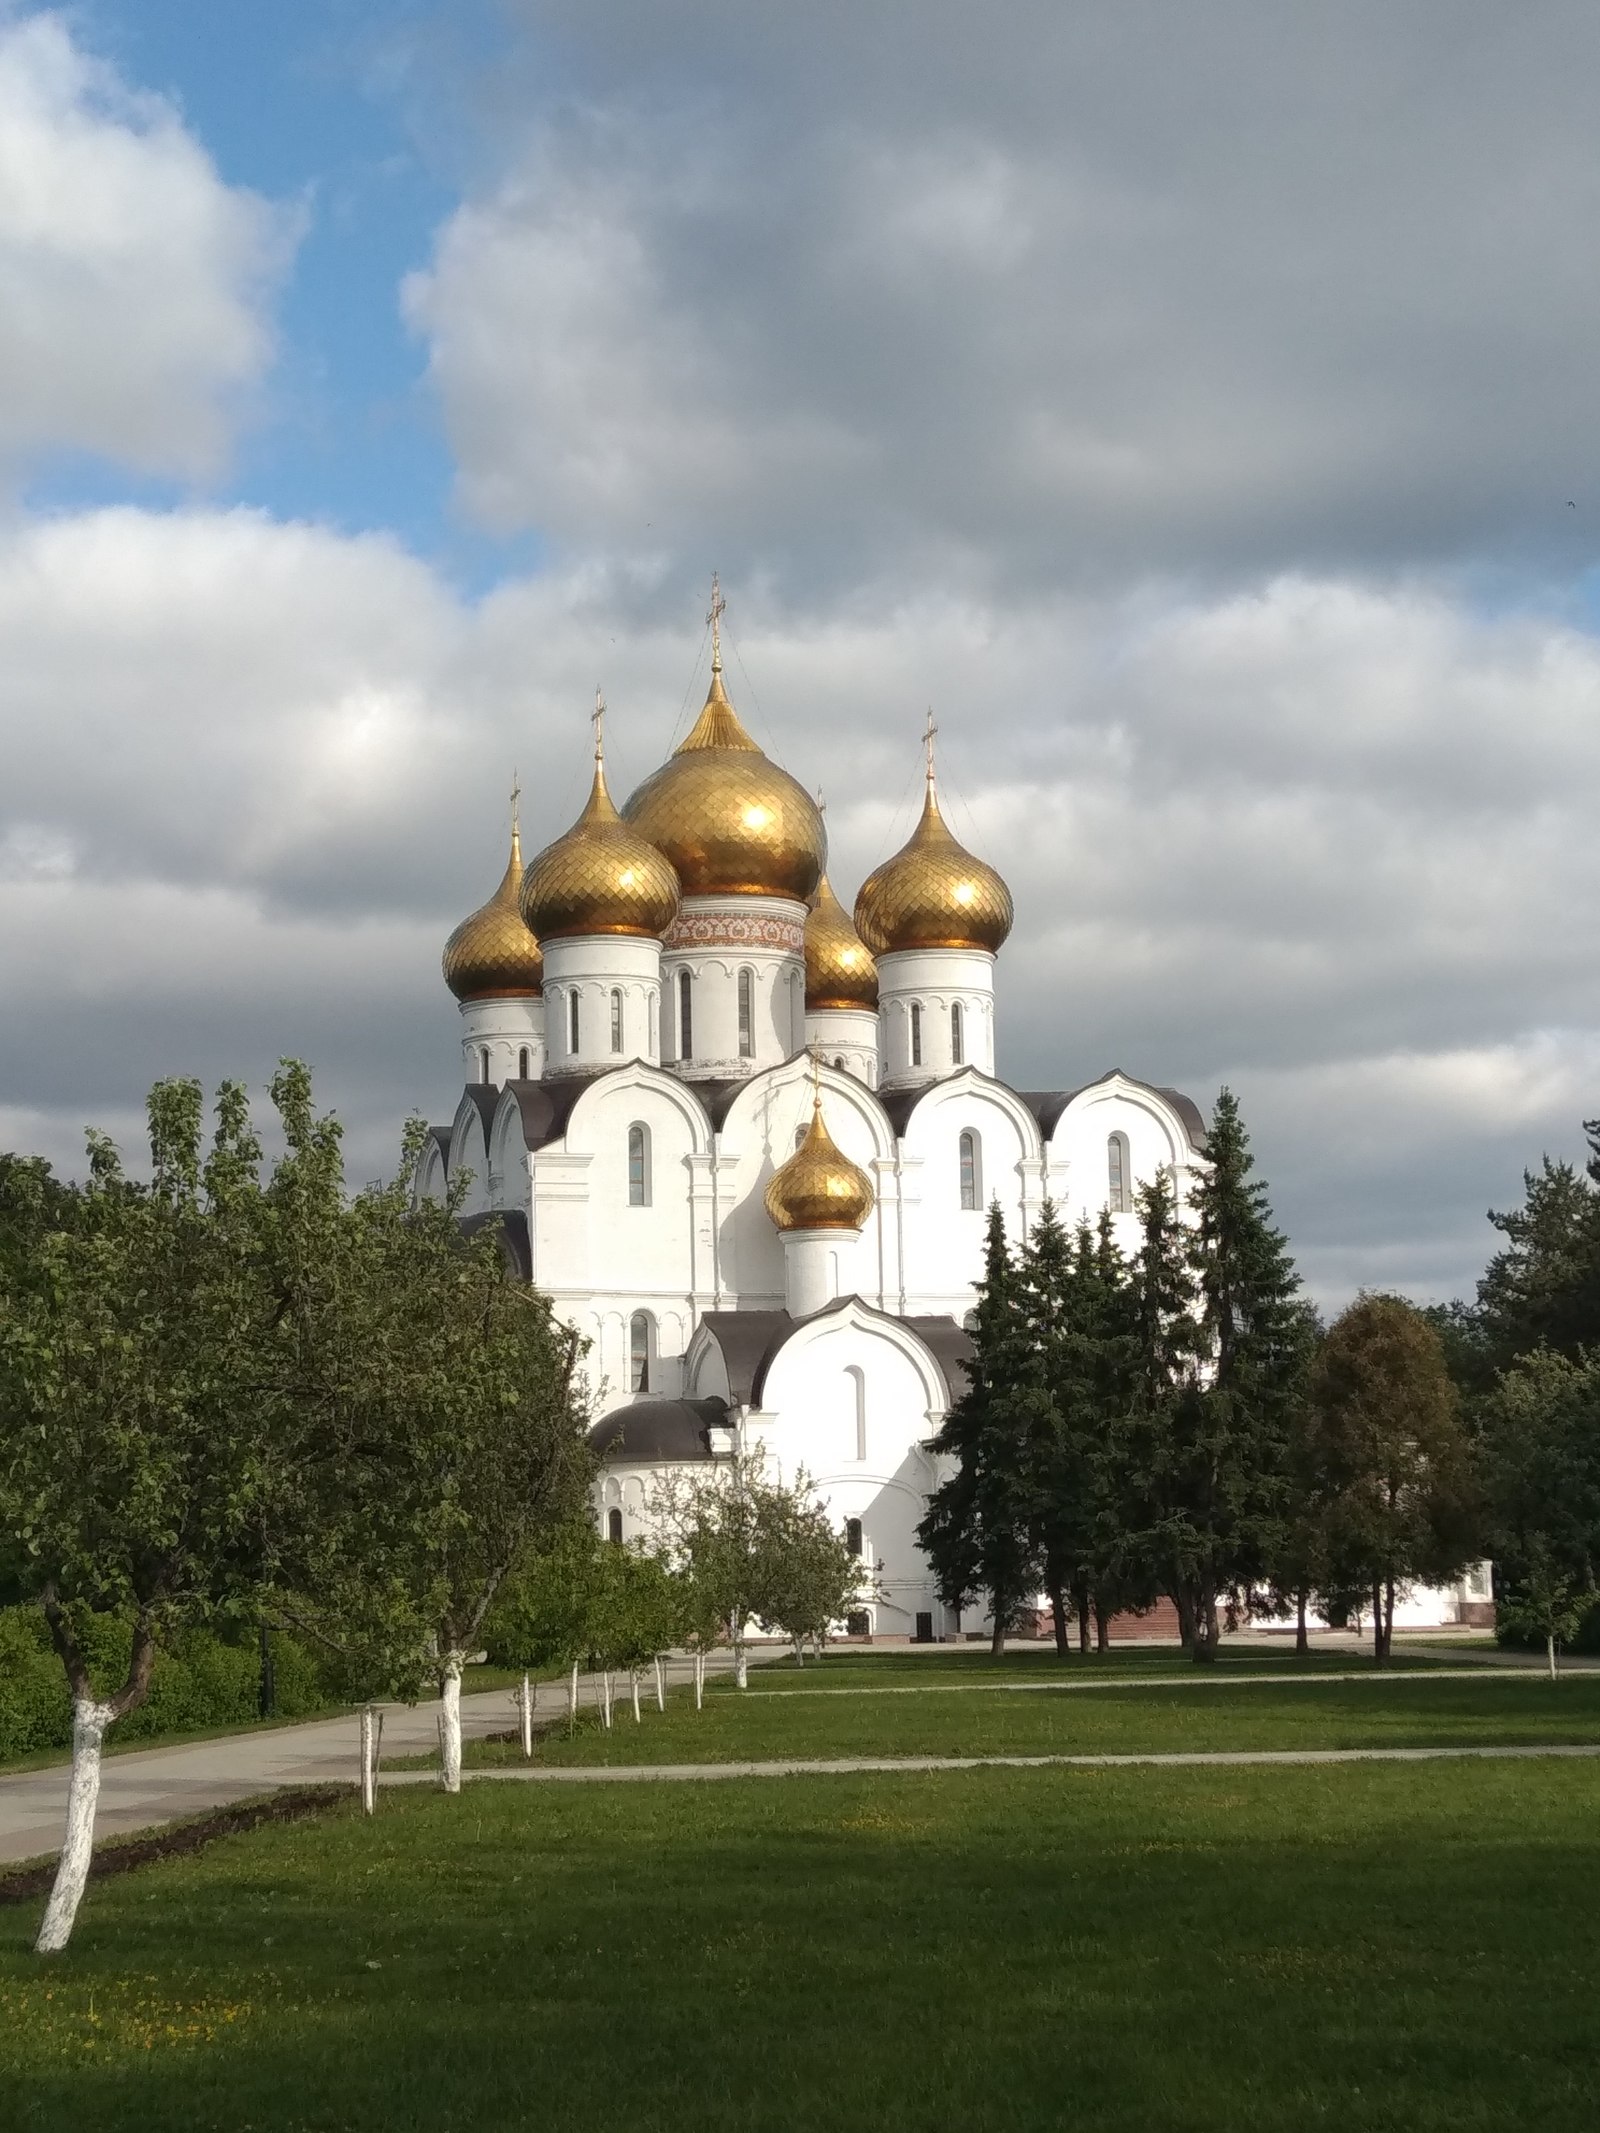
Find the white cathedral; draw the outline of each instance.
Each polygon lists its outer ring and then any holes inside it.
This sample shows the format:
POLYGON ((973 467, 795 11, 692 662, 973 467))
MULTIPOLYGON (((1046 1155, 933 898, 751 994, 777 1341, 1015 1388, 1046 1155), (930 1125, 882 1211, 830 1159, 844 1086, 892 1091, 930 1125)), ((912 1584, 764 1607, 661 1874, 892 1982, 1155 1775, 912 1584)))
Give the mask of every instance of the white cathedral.
POLYGON ((1188 1097, 1112 1072, 1076 1091, 1018 1092, 995 1076, 994 971, 1014 918, 1007 884, 954 838, 938 808, 930 725, 924 806, 912 838, 862 885, 851 921, 827 879, 824 820, 808 792, 752 742, 725 691, 714 593, 710 690, 693 730, 617 812, 606 785, 598 707, 592 792, 577 822, 523 867, 516 824, 500 888, 449 937, 443 975, 459 1003, 466 1084, 452 1127, 433 1129, 421 1184, 432 1195, 467 1173, 466 1220, 500 1219, 522 1271, 589 1340, 602 1530, 620 1540, 646 1532, 652 1481, 667 1470, 745 1448, 786 1479, 802 1468, 875 1576, 858 1632, 925 1640, 973 1628, 942 1609, 914 1532, 943 1465, 927 1446, 959 1391, 988 1205, 998 1199, 1013 1237, 1030 1231, 1047 1197, 1070 1223, 1109 1207, 1125 1248, 1135 1245, 1134 1191, 1165 1167, 1182 1197, 1201 1155, 1202 1117, 1188 1097))

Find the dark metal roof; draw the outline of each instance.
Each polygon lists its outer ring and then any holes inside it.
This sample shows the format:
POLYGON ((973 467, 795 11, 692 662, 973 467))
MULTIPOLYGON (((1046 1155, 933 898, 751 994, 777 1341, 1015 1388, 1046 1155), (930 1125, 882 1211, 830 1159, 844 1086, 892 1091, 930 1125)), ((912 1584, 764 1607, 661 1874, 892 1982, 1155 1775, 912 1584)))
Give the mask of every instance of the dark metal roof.
POLYGON ((434 1144, 440 1156, 442 1163, 448 1173, 450 1147, 453 1135, 451 1126, 434 1124, 427 1127, 426 1138, 434 1144))
POLYGON ((463 1095, 478 1111, 486 1142, 491 1129, 494 1115, 499 1103, 501 1090, 499 1084, 476 1082, 464 1084, 463 1095))
POLYGON ((596 1073, 555 1077, 549 1081, 510 1081, 505 1088, 516 1100, 520 1113, 524 1145, 530 1152, 563 1138, 572 1112, 581 1096, 613 1070, 607 1069, 596 1073))
POLYGON ((1059 1092, 1014 1092, 1033 1114, 1046 1141, 1052 1137, 1062 1114, 1073 1099, 1087 1090, 1117 1078, 1161 1098, 1177 1112, 1192 1147, 1203 1153, 1206 1131, 1203 1115, 1193 1099, 1173 1088, 1147 1083, 1119 1069, 1112 1069, 1090 1082, 1071 1090, 1059 1092))
POLYGON ((506 1209, 479 1213, 461 1218, 459 1226, 465 1236, 471 1237, 494 1225, 499 1225, 503 1253, 512 1272, 525 1282, 532 1282, 531 1242, 526 1212, 519 1209, 506 1209))
POLYGON ((707 1461, 713 1457, 709 1434, 712 1427, 729 1425, 729 1409, 719 1397, 695 1399, 640 1400, 606 1415, 589 1433, 589 1444, 598 1459, 641 1463, 707 1461))

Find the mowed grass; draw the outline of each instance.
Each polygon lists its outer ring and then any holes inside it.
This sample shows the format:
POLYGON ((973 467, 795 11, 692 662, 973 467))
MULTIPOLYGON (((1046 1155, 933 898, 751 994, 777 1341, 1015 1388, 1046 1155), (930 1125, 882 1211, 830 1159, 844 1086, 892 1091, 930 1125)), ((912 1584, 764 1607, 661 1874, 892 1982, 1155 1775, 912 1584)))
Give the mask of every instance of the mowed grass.
MULTIPOLYGON (((1573 1675, 1552 1684, 1538 1673, 1483 1670, 1464 1675, 1425 1665, 1393 1674, 1367 1668, 1352 1679, 1329 1679, 1273 1657, 1198 1676, 1194 1669, 1095 1676, 1086 1671, 941 1675, 886 1670, 874 1680, 860 1678, 869 1660, 786 1675, 754 1669, 746 1692, 714 1682, 697 1714, 689 1690, 670 1691, 664 1715, 644 1695, 642 1724, 634 1724, 629 1699, 619 1696, 609 1733, 586 1706, 575 1734, 558 1724, 537 1743, 536 1760, 547 1765, 609 1765, 944 1755, 1141 1753, 1494 1745, 1600 1744, 1600 1674, 1573 1675)), ((468 1743, 468 1767, 521 1761, 520 1747, 510 1740, 468 1743)))
POLYGON ((1001 1771, 616 1787, 478 1786, 455 1800, 423 1791, 389 1795, 371 1824, 353 1814, 218 1842, 210 1851, 91 1888, 71 1951, 45 1966, 26 1952, 35 1909, 0 1912, 0 2095, 7 2129, 214 2128, 236 2133, 447 2133, 528 2126, 682 2133, 832 2129, 1236 2133, 1238 2128, 1590 2133, 1600 2092, 1600 1768, 1556 1762, 1229 1770, 1001 1771))

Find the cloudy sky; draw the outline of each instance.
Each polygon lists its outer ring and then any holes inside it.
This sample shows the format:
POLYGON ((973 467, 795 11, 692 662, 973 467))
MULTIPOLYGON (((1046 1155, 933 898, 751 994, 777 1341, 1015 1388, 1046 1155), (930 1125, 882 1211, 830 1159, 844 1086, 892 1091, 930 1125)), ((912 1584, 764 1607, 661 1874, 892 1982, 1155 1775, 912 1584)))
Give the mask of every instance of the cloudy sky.
POLYGON ((1581 1151, 1580 1119, 1600 1110, 1600 855, 1600 164, 1593 133, 1600 18, 1591 4, 1512 10, 1480 0, 1306 8, 1182 0, 810 0, 783 10, 703 0, 297 0, 219 11, 211 0, 92 0, 60 12, 0 1, 0 1141, 76 1165, 87 1120, 136 1142, 143 1088, 171 1070, 263 1080, 280 1052, 304 1055, 347 1121, 355 1176, 384 1169, 407 1110, 448 1117, 459 1081, 455 1011, 437 976, 443 935, 499 878, 513 764, 534 843, 563 828, 582 798, 588 700, 605 683, 619 787, 655 765, 703 688, 705 595, 713 566, 728 592, 733 695, 771 752, 828 793, 834 881, 845 897, 910 828, 923 709, 934 706, 955 827, 1010 878, 1020 919, 1000 966, 1000 1071, 1022 1086, 1072 1086, 1112 1066, 1210 1098, 1231 1083, 1308 1279, 1327 1302, 1365 1282, 1437 1297, 1470 1289, 1526 1162, 1581 1151))

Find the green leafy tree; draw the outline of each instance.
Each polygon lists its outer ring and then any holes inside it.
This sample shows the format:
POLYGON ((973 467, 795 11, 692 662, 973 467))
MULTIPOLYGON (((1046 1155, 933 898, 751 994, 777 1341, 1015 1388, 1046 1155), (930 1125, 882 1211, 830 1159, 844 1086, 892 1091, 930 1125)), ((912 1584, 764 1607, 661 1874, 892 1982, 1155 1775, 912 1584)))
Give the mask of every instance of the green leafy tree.
POLYGON ((1363 1589, 1371 1598, 1376 1661, 1388 1662, 1396 1594, 1412 1579, 1438 1583, 1471 1561, 1478 1539, 1477 1508, 1468 1446, 1438 1333, 1415 1307, 1395 1296, 1363 1295, 1335 1321, 1317 1349, 1309 1391, 1323 1441, 1330 1492, 1329 1544, 1336 1575, 1363 1589))
POLYGON ((759 1619, 764 1629, 788 1636, 799 1664, 808 1640, 820 1649, 834 1624, 847 1618, 867 1595, 868 1572, 861 1559, 851 1554, 845 1536, 838 1531, 804 1475, 798 1473, 786 1502, 773 1504, 767 1542, 771 1555, 759 1619))
MULTIPOLYGON (((65 1844, 36 1945, 46 1953, 66 1946, 88 1874, 104 1734, 146 1697, 156 1654, 188 1628, 256 1604, 273 1567, 262 1536, 282 1537, 293 1515, 294 1375, 278 1312, 281 1301, 256 1141, 242 1087, 222 1085, 209 1147, 204 1144, 200 1085, 179 1079, 157 1084, 148 1101, 152 1170, 148 1184, 129 1179, 105 1137, 90 1136, 90 1178, 68 1221, 35 1228, 25 1275, 13 1263, 0 1304, 0 1375, 7 1417, 0 1457, 0 1527, 14 1542, 12 1576, 42 1608, 74 1702, 73 1758, 65 1844), (114 1611, 132 1625, 127 1666, 116 1681, 96 1681, 89 1660, 91 1618, 114 1611)), ((11 1186, 49 1196, 38 1172, 26 1187, 13 1168, 11 1186)), ((290 1131, 286 1175, 300 1154, 290 1131)))
POLYGON ((1533 1635, 1574 1642, 1600 1611, 1600 1359, 1540 1348, 1500 1374, 1490 1395, 1479 1405, 1476 1443, 1496 1564, 1498 1633, 1510 1637, 1533 1635), (1543 1617, 1558 1604, 1576 1611, 1578 1619, 1570 1624, 1543 1626, 1543 1617))
POLYGON ((1041 1425, 1040 1373, 998 1202, 990 1208, 986 1240, 984 1274, 977 1287, 968 1386, 954 1402, 933 1441, 933 1450, 957 1461, 954 1472, 934 1490, 917 1532, 945 1604, 958 1608, 979 1592, 988 1595, 993 1624, 993 1651, 1002 1652, 1006 1632, 1024 1599, 1038 1587, 1041 1565, 1036 1533, 1036 1496, 1030 1451, 1041 1425))

